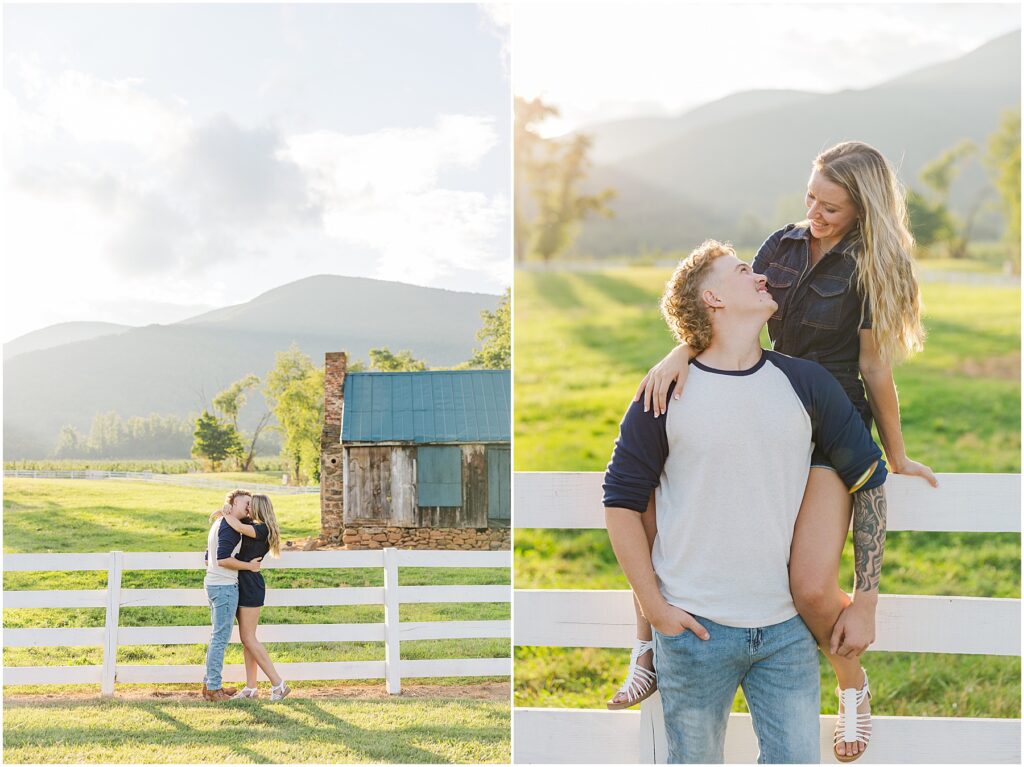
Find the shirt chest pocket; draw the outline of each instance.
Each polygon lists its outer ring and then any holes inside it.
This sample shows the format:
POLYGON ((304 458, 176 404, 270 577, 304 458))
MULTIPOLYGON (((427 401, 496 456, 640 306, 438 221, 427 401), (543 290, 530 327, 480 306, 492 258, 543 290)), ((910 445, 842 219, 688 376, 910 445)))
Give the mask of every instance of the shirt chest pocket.
POLYGON ((776 312, 772 315, 772 319, 781 319, 784 315, 789 294, 799 275, 798 270, 776 263, 771 263, 764 272, 769 290, 778 307, 776 312))
POLYGON ((821 274, 814 277, 809 283, 805 301, 805 309, 802 324, 820 329, 833 330, 837 329, 840 323, 844 301, 850 286, 849 280, 841 277, 821 274))

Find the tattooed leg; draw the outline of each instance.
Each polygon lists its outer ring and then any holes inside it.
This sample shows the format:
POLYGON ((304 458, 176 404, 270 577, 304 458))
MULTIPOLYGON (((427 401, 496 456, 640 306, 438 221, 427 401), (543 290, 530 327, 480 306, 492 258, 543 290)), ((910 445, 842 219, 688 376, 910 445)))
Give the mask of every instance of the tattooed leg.
POLYGON ((886 529, 887 506, 883 485, 873 489, 859 491, 854 495, 853 506, 853 535, 855 566, 855 587, 857 592, 872 592, 877 594, 879 588, 886 529))

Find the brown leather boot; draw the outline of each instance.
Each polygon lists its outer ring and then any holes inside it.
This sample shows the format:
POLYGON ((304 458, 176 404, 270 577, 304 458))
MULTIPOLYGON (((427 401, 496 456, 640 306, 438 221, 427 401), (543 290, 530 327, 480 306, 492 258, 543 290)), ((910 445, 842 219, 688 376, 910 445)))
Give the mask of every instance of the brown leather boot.
POLYGON ((203 694, 204 699, 213 702, 223 702, 231 699, 231 695, 227 694, 224 689, 220 689, 214 690, 204 689, 203 694))
MULTIPOLYGON (((237 688, 229 687, 224 687, 220 688, 228 695, 233 695, 237 692, 237 688)), ((202 686, 202 694, 205 699, 209 691, 205 681, 202 686)))

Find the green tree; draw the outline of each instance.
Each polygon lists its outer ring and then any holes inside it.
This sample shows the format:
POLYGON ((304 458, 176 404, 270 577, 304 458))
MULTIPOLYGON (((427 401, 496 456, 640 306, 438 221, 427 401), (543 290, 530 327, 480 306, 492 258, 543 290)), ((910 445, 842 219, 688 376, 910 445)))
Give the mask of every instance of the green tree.
POLYGON ((369 350, 371 368, 383 372, 402 372, 407 371, 411 372, 427 370, 426 362, 414 359, 410 350, 401 350, 396 354, 384 347, 369 350))
POLYGON ((514 258, 516 263, 525 262, 532 234, 530 219, 535 213, 529 190, 531 184, 544 177, 549 169, 547 153, 544 147, 545 141, 537 131, 537 126, 549 117, 558 116, 558 110, 554 107, 543 103, 539 98, 529 101, 517 96, 515 102, 514 133, 514 198, 513 202, 514 226, 514 258))
POLYGON ((248 392, 261 384, 259 377, 253 374, 249 374, 233 383, 213 399, 213 406, 227 417, 239 434, 240 439, 244 438, 248 446, 239 457, 239 468, 246 473, 251 469, 255 456, 256 445, 261 433, 268 423, 272 415, 269 409, 263 413, 252 434, 243 434, 238 427, 238 413, 245 406, 248 396, 248 392))
POLYGON ((536 129, 541 121, 559 114, 557 109, 536 99, 532 101, 516 98, 514 219, 516 261, 524 261, 531 248, 546 262, 567 250, 577 233, 581 222, 591 213, 611 218, 613 211, 605 205, 617 195, 613 189, 607 188, 596 194, 583 194, 581 189, 590 169, 589 152, 592 146, 592 137, 579 133, 563 139, 542 138, 536 129))
POLYGON ((66 425, 60 431, 54 453, 54 458, 73 458, 84 457, 83 454, 87 454, 89 446, 76 429, 72 426, 66 425))
POLYGON ((324 413, 324 370, 312 367, 302 378, 292 380, 280 394, 274 411, 283 433, 282 453, 292 460, 297 482, 302 483, 309 479, 320 481, 320 442, 324 413))
POLYGON ((917 245, 926 251, 934 244, 948 242, 955 234, 955 224, 945 206, 937 202, 930 201, 915 190, 909 189, 907 195, 907 203, 911 229, 917 245))
POLYGON ((920 178, 934 193, 936 207, 932 213, 949 221, 947 240, 950 256, 954 258, 962 258, 967 256, 967 247, 975 218, 980 211, 984 198, 984 191, 973 201, 967 215, 961 219, 953 215, 949 210, 948 204, 953 183, 962 171, 964 165, 977 154, 978 147, 971 139, 965 139, 925 165, 920 172, 920 178))
POLYGON ((294 344, 288 350, 277 354, 274 368, 266 374, 263 392, 276 420, 276 425, 270 427, 282 435, 282 457, 290 463, 295 481, 299 483, 310 477, 319 479, 320 437, 322 428, 324 397, 324 371, 314 366, 310 358, 294 344))
POLYGON ((994 184, 1000 196, 1002 206, 1007 222, 1006 237, 1010 244, 1013 261, 1018 271, 1020 267, 1021 235, 1021 111, 1018 109, 1004 112, 999 128, 989 138, 986 150, 985 163, 993 176, 994 184))
POLYGON ((196 421, 192 451, 193 456, 207 459, 211 464, 213 470, 217 471, 222 463, 230 457, 237 457, 243 450, 237 431, 233 425, 216 417, 208 411, 204 411, 196 421))
POLYGON ((507 288, 501 301, 494 312, 483 310, 481 314, 483 325, 476 335, 483 344, 481 349, 475 350, 473 357, 468 361, 467 367, 491 369, 511 369, 511 359, 510 288, 507 288))

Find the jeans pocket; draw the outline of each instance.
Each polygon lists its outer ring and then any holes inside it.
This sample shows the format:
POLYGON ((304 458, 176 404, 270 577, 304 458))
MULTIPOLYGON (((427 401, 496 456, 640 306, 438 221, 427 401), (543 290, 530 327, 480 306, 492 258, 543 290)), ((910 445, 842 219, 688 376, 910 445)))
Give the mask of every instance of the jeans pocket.
POLYGON ((677 639, 682 637, 688 633, 693 633, 688 629, 684 628, 683 630, 676 634, 665 634, 658 631, 652 627, 652 629, 658 633, 662 638, 667 639, 677 639))

